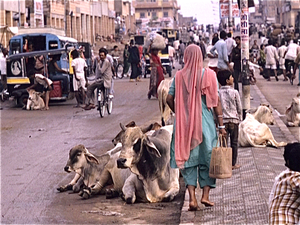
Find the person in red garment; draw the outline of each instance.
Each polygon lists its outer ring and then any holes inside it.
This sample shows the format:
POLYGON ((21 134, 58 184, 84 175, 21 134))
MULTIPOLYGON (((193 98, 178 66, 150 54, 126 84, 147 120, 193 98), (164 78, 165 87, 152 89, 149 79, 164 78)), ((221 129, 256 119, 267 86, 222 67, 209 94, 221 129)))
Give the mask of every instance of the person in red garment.
POLYGON ((158 49, 151 49, 150 58, 150 64, 151 68, 150 81, 148 95, 148 99, 152 98, 150 97, 152 96, 157 98, 157 89, 161 81, 164 80, 164 74, 166 74, 167 73, 165 69, 162 65, 160 59, 160 58, 158 55, 158 49))

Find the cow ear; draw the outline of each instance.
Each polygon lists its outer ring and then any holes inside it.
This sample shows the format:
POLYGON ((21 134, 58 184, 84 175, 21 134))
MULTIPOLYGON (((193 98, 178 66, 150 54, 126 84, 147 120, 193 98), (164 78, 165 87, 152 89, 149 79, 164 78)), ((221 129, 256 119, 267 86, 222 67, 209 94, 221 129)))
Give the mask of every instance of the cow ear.
POLYGON ((99 160, 92 154, 86 149, 87 150, 85 154, 86 159, 90 162, 94 163, 99 164, 99 160))
POLYGON ((153 124, 150 124, 150 125, 141 129, 143 134, 147 133, 149 131, 153 128, 153 124))
POLYGON ((120 124, 121 129, 125 132, 126 131, 126 127, 121 123, 120 124))
POLYGON ((159 158, 161 157, 161 155, 159 151, 156 147, 153 142, 151 142, 148 136, 144 139, 144 143, 146 144, 146 148, 149 153, 154 155, 159 158))
POLYGON ((136 125, 134 121, 129 122, 126 126, 127 127, 135 127, 136 125))

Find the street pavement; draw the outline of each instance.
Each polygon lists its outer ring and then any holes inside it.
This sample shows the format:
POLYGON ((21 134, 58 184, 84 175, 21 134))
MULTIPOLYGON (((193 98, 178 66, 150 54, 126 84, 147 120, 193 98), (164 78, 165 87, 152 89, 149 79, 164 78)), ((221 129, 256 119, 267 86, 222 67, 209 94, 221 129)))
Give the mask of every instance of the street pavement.
MULTIPOLYGON (((187 190, 186 192, 180 220, 180 224, 268 224, 268 198, 275 178, 281 171, 285 170, 283 155, 284 148, 262 147, 264 148, 248 147, 239 147, 238 154, 238 162, 241 166, 240 169, 234 170, 231 179, 217 179, 216 188, 210 191, 210 200, 216 204, 212 207, 206 207, 200 203, 202 193, 198 186, 196 192, 197 199, 201 210, 194 212, 188 211, 189 203, 189 196, 187 190)), ((287 82, 282 81, 282 76, 280 76, 280 81, 276 82, 273 76, 272 82, 268 82, 256 73, 257 85, 251 85, 251 96, 254 98, 251 101, 251 108, 257 107, 262 103, 268 103, 273 109, 273 113, 276 123, 269 126, 276 141, 294 142, 299 140, 299 127, 290 129, 287 128, 284 122, 284 112, 279 112, 272 106, 277 104, 277 109, 280 103, 284 108, 299 91, 299 89, 295 84, 292 86, 287 82), (268 102, 269 98, 273 102, 268 102)), ((240 89, 240 94, 242 98, 241 87, 240 89)))

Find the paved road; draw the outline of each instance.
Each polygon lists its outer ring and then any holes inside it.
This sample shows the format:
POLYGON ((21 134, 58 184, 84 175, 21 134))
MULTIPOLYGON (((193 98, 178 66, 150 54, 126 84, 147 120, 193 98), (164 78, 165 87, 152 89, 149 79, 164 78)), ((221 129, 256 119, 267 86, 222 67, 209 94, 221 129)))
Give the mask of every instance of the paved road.
POLYGON ((158 102, 156 99, 147 100, 147 95, 149 79, 145 79, 141 82, 129 82, 129 78, 115 81, 115 94, 113 111, 111 115, 100 118, 98 111, 94 110, 88 111, 71 107, 75 104, 75 100, 59 103, 50 103, 50 111, 25 111, 15 107, 13 101, 8 101, 2 104, 1 117, 1 223, 26 224, 96 224, 100 224, 153 223, 160 220, 162 224, 169 220, 179 223, 181 205, 183 201, 184 191, 171 203, 125 205, 121 198, 108 200, 103 195, 84 201, 77 194, 59 193, 56 188, 71 181, 73 174, 67 174, 63 169, 67 161, 69 149, 78 144, 83 144, 93 153, 99 155, 113 147, 111 140, 120 130, 119 122, 126 124, 133 120, 141 126, 160 121, 158 102))

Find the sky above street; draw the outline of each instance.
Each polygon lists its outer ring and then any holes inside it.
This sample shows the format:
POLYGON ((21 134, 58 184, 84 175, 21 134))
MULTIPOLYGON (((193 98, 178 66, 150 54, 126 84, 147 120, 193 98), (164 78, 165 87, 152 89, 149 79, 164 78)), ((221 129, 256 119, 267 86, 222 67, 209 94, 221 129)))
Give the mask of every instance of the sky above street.
MULTIPOLYGON (((197 18, 198 25, 199 24, 214 24, 218 25, 220 20, 219 15, 219 0, 177 0, 179 6, 180 5, 182 10, 178 11, 185 17, 187 17, 192 16, 197 18)), ((258 0, 254 0, 255 3, 258 3, 258 0)), ((250 9, 251 12, 254 9, 250 9)))

